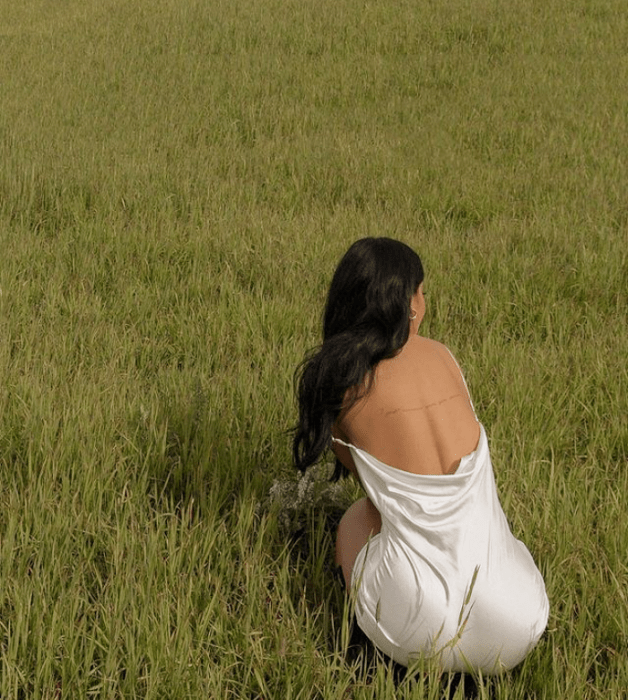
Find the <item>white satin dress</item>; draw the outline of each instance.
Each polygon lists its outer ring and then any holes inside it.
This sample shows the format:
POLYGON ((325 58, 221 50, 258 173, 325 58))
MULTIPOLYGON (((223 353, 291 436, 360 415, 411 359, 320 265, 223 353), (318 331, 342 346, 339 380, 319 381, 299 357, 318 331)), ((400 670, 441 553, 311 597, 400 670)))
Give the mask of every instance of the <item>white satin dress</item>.
POLYGON ((372 537, 359 553, 353 568, 352 583, 356 597, 356 618, 360 627, 378 648, 400 664, 407 665, 419 656, 437 657, 442 669, 449 671, 481 670, 485 674, 499 673, 518 664, 536 644, 547 625, 549 605, 542 577, 525 545, 512 535, 498 498, 485 429, 480 423, 480 437, 476 449, 462 459, 455 473, 444 475, 419 475, 386 465, 365 451, 343 441, 333 439, 349 448, 365 491, 382 516, 381 532, 372 537))

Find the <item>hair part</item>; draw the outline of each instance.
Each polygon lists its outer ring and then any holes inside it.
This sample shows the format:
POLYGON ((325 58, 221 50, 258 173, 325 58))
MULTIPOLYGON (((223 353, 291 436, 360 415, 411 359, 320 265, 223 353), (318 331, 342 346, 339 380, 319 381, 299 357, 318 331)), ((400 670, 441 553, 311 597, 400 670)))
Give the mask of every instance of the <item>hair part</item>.
MULTIPOLYGON (((373 371, 379 362, 395 356, 408 340, 410 302, 424 278, 420 257, 406 244, 389 238, 361 238, 349 248, 337 266, 329 290, 323 318, 323 344, 306 357, 295 373, 295 387, 299 408, 299 421, 294 430, 293 457, 295 466, 302 471, 316 462, 324 451, 331 446, 331 430, 342 410, 346 410, 369 391, 373 371)), ((337 459, 332 480, 349 473, 337 459)))

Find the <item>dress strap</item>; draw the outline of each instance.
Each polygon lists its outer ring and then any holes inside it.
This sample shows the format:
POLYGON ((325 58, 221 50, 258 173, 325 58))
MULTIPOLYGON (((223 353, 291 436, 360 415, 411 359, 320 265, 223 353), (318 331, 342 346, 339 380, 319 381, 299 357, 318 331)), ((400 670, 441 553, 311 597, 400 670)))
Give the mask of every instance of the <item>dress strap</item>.
POLYGON ((340 439, 336 438, 332 436, 332 442, 335 442, 345 447, 350 448, 354 446, 349 443, 347 443, 340 439))

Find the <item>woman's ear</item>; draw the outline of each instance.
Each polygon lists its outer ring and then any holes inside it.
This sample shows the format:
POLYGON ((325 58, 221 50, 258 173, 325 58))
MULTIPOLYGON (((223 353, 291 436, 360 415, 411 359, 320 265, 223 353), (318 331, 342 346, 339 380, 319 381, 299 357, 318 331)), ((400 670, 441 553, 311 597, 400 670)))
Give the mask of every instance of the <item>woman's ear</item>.
POLYGON ((425 315, 425 302, 423 288, 423 283, 422 281, 411 300, 410 323, 410 335, 417 335, 419 327, 425 315))

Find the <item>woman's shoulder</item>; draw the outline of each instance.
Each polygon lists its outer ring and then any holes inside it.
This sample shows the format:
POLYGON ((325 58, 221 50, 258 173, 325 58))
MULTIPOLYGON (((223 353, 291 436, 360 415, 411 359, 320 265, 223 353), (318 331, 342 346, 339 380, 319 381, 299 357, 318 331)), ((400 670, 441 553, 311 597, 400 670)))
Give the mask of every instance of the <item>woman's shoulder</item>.
POLYGON ((420 336, 416 336, 408 342, 408 352, 410 361, 421 367, 428 367, 433 371, 438 371, 439 368, 459 380, 464 381, 462 371, 460 366, 454 355, 446 345, 438 341, 420 336))
POLYGON ((416 354, 425 355, 429 355, 440 358, 448 364, 456 362, 454 357, 450 350, 442 343, 432 339, 417 335, 412 337, 407 344, 409 349, 416 354))

